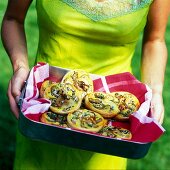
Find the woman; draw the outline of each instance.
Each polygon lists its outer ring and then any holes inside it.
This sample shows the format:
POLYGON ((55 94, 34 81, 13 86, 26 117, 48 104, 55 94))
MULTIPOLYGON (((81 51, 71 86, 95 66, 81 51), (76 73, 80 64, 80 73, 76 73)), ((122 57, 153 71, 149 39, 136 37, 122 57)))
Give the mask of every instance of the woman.
MULTIPOLYGON (((41 0, 37 0, 36 4, 37 10, 39 30, 39 43, 36 61, 44 61, 57 66, 74 69, 75 68, 80 68, 93 73, 105 75, 123 72, 127 71, 131 71, 131 61, 139 35, 144 30, 142 53, 142 60, 141 69, 142 81, 151 87, 153 91, 153 96, 151 105, 152 109, 152 115, 159 123, 163 123, 164 109, 162 95, 165 68, 167 57, 167 52, 164 37, 170 6, 170 0, 145 0, 131 1, 127 0, 123 1, 117 0, 77 0, 73 1, 69 0, 55 0, 51 1, 41 0)), ((78 169, 82 170, 107 169, 126 169, 126 159, 122 158, 75 149, 57 145, 34 141, 25 138, 19 134, 17 140, 17 144, 15 165, 15 169, 78 169)), ((18 119, 18 111, 16 103, 21 92, 22 86, 28 75, 29 69, 27 55, 26 40, 24 30, 24 20, 28 9, 32 0, 19 1, 9 0, 7 9, 4 18, 2 28, 2 36, 4 45, 12 63, 14 74, 9 83, 8 94, 11 110, 18 119)))

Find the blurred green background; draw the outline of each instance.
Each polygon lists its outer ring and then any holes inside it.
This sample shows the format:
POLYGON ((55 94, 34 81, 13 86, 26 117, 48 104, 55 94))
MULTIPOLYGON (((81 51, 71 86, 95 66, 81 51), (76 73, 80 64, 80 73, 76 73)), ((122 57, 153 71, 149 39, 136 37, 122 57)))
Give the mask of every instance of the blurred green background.
MULTIPOLYGON (((17 122, 10 111, 8 102, 6 94, 7 90, 8 82, 12 74, 12 70, 10 62, 7 55, 4 50, 0 39, 0 170, 5 170, 12 169, 15 152, 15 134, 17 127, 17 122)), ((170 110, 170 104, 168 103, 170 100, 170 91, 167 89, 170 89, 170 73, 170 60, 168 60, 166 71, 164 91, 163 96, 164 96, 165 110, 165 120, 163 125, 167 132, 158 140, 152 145, 150 150, 148 154, 144 158, 137 160, 128 160, 128 170, 170 170, 170 166, 169 162, 170 158, 170 118, 169 114, 170 110)), ((28 46, 28 50, 29 56, 30 66, 33 66, 36 53, 37 46, 38 40, 38 32, 36 20, 35 2, 33 2, 29 11, 26 18, 26 24, 25 24, 28 46)), ((133 70, 136 77, 140 79, 140 75, 138 69, 140 65, 141 43, 141 38, 137 44, 137 48, 133 62, 133 70)), ((6 8, 7 2, 0 0, 0 26, 1 24, 3 15, 6 8)), ((170 53, 170 35, 170 19, 167 28, 166 35, 166 39, 169 55, 170 53)))

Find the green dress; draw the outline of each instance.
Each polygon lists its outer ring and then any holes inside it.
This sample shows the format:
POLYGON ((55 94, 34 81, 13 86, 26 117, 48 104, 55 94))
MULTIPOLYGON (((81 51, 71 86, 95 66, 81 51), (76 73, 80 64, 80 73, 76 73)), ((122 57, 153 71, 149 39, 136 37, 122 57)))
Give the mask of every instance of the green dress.
MULTIPOLYGON (((39 30, 39 44, 37 54, 37 61, 44 61, 56 66, 73 69, 78 68, 83 69, 89 72, 97 74, 105 75, 123 72, 127 71, 131 72, 131 61, 138 38, 146 23, 148 11, 152 0, 80 0, 37 0, 36 6, 37 10, 39 30)), ((18 133, 17 140, 16 156, 14 169, 31 170, 37 169, 38 170, 50 170, 54 169, 61 170, 93 170, 126 169, 126 159, 108 155, 102 154, 71 148, 65 146, 43 142, 30 140, 18 133)))

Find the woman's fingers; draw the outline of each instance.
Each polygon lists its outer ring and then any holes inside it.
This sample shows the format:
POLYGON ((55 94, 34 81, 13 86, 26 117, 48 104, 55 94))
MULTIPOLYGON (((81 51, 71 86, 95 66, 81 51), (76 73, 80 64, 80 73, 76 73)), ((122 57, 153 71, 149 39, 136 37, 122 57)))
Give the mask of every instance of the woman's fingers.
POLYGON ((8 96, 11 110, 14 114, 17 119, 19 116, 19 111, 17 103, 18 103, 19 97, 21 94, 21 93, 23 86, 24 83, 27 78, 29 71, 28 69, 22 67, 18 69, 14 74, 12 78, 9 83, 8 92, 8 96))
POLYGON ((159 123, 162 124, 164 119, 164 108, 160 118, 159 123))
POLYGON ((162 96, 161 94, 156 93, 154 94, 153 92, 153 95, 151 103, 151 116, 155 119, 161 124, 163 123, 164 115, 164 108, 162 96))
POLYGON ((14 97, 11 92, 11 81, 9 82, 8 91, 8 96, 10 107, 11 110, 16 118, 20 117, 19 116, 19 110, 17 106, 17 104, 14 97))

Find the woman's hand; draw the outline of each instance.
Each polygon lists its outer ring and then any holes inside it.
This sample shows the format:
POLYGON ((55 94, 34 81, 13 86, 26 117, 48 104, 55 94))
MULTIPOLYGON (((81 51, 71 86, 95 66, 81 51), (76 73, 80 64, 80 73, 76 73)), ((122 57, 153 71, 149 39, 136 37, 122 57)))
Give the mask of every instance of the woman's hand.
POLYGON ((19 102, 19 97, 21 93, 22 88, 25 80, 27 79, 29 72, 29 68, 21 66, 21 67, 18 68, 14 73, 14 74, 9 83, 8 90, 8 97, 10 105, 11 110, 17 119, 19 116, 19 110, 17 104, 18 100, 19 102))
POLYGON ((163 123, 164 115, 164 108, 162 94, 157 92, 153 92, 153 94, 151 102, 151 117, 153 117, 155 119, 161 124, 163 123))

